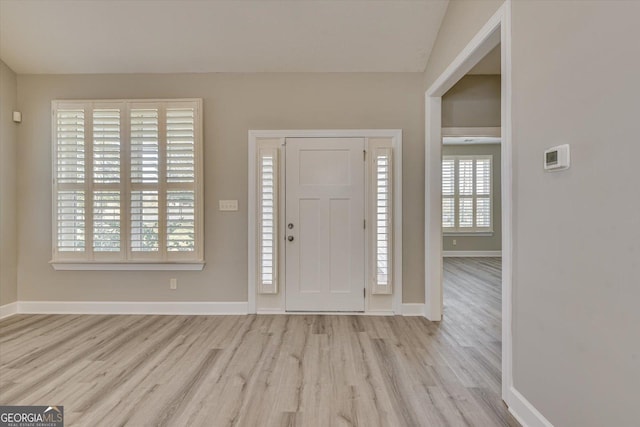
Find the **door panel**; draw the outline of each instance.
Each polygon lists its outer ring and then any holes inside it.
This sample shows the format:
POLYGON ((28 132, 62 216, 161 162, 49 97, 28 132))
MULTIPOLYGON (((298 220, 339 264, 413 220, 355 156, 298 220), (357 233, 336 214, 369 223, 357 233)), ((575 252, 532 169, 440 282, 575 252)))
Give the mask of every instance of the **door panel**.
POLYGON ((364 305, 364 179, 363 138, 291 138, 286 140, 286 224, 293 227, 286 229, 286 310, 291 311, 364 311, 364 305))

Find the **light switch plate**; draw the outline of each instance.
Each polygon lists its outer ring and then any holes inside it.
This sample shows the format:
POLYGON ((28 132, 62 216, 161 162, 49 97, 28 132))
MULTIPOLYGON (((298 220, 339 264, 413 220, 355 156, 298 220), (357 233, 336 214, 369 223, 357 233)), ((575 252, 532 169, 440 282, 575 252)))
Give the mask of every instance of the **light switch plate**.
POLYGON ((236 200, 219 200, 219 210, 222 211, 237 211, 238 209, 238 201, 236 200))

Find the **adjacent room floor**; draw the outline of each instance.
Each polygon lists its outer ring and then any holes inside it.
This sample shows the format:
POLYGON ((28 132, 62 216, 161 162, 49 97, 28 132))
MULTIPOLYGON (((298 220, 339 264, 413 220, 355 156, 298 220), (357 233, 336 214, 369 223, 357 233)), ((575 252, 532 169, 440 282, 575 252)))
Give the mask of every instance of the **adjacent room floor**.
POLYGON ((445 264, 445 319, 437 324, 418 317, 318 316, 314 315, 173 316, 16 315, 0 322, 0 404, 21 405, 64 405, 66 426, 164 425, 169 426, 441 426, 449 425, 504 426, 518 425, 500 400, 500 259, 446 259, 445 264))

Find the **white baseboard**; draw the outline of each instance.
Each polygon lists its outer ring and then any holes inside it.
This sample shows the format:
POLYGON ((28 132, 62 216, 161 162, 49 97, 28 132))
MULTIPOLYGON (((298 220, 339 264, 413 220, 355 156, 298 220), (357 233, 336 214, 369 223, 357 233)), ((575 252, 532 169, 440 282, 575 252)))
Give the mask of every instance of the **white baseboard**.
POLYGON ((425 316, 425 304, 421 303, 402 303, 402 316, 425 316))
POLYGON ((39 314, 138 314, 161 315, 246 315, 248 311, 248 302, 121 302, 117 301, 111 302, 87 301, 19 301, 18 306, 18 313, 39 314))
POLYGON ((513 387, 510 387, 510 393, 511 393, 509 405, 509 410, 511 413, 523 427, 554 427, 529 401, 513 387))
POLYGON ((14 302, 0 306, 0 319, 13 315, 18 313, 18 304, 17 302, 14 302))
MULTIPOLYGON (((19 313, 24 314, 89 314, 158 315, 244 315, 248 314, 248 302, 130 302, 112 301, 108 302, 96 301, 20 301, 9 304, 0 307, 0 318, 19 313)), ((304 315, 319 314, 346 315, 391 316, 395 315, 394 311, 340 312, 335 313, 321 312, 288 312, 280 310, 258 310, 258 314, 300 314, 304 315)), ((424 303, 407 303, 402 305, 402 316, 424 316, 424 303)))
POLYGON ((499 251, 443 251, 443 257, 501 257, 503 252, 499 251))
POLYGON ((331 315, 342 316, 346 315, 355 316, 393 316, 396 314, 390 310, 368 311, 362 312, 339 312, 317 311, 286 311, 279 309, 259 309, 256 314, 263 315, 331 315))

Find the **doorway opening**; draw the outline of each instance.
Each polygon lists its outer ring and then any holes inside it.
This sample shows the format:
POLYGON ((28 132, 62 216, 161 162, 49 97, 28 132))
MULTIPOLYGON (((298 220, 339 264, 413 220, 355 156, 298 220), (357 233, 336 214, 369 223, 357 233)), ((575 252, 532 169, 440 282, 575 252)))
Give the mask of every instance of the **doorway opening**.
POLYGON ((400 314, 402 309, 402 135, 400 130, 270 130, 249 132, 248 265, 249 313, 333 313, 400 314))
MULTIPOLYGON (((513 402, 511 305, 512 235, 512 225, 511 102, 510 3, 506 2, 492 17, 426 92, 425 101, 426 121, 425 178, 425 315, 431 321, 441 321, 443 314, 443 280, 456 275, 467 281, 481 277, 490 278, 488 288, 484 287, 484 292, 497 292, 500 298, 498 309, 501 341, 499 366, 501 378, 498 386, 503 401, 509 405, 513 402), (479 171, 486 179, 480 181, 479 186, 490 185, 492 177, 491 165, 493 160, 488 154, 467 154, 466 158, 450 154, 448 159, 443 156, 443 136, 463 138, 488 137, 493 135, 464 134, 460 135, 446 135, 447 129, 443 129, 443 97, 491 52, 499 52, 500 66, 500 166, 501 237, 499 250, 493 254, 501 254, 501 259, 496 257, 493 262, 477 258, 464 267, 458 258, 446 258, 446 274, 443 274, 443 232, 446 227, 452 234, 444 237, 452 244, 460 245, 465 230, 475 233, 494 234, 490 186, 477 193, 475 180, 479 171), (447 184, 442 172, 452 174, 450 193, 446 195, 442 184, 447 184), (461 180, 454 175, 461 170, 465 176, 462 184, 472 187, 460 189, 461 180), (498 270, 501 276, 495 277, 498 270)), ((484 285, 478 285, 476 289, 482 289, 484 285)), ((474 254, 471 249, 468 254, 474 254)))

